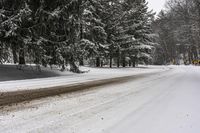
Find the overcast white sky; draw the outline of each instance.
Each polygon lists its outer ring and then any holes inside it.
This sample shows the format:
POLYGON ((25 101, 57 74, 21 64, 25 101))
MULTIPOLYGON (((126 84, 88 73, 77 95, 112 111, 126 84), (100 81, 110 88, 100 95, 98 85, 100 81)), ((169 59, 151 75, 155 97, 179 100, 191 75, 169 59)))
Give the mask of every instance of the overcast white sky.
POLYGON ((149 4, 150 11, 152 9, 158 14, 164 7, 166 0, 147 0, 147 1, 149 4))

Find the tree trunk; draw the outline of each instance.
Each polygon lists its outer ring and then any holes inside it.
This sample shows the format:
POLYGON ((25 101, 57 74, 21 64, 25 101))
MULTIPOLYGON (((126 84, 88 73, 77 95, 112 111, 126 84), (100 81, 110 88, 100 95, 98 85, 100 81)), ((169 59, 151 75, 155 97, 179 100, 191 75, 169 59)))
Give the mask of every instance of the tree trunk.
POLYGON ((117 66, 119 69, 120 65, 120 48, 118 48, 117 53, 117 66))
POLYGON ((126 61, 125 57, 123 57, 122 62, 122 66, 125 67, 126 67, 126 61))
POLYGON ((12 51, 14 64, 17 64, 18 62, 17 50, 15 46, 12 46, 12 51))
POLYGON ((134 67, 135 69, 136 65, 136 57, 133 57, 132 62, 132 67, 134 67))
POLYGON ((70 71, 76 73, 80 73, 80 71, 78 67, 76 66, 74 62, 70 62, 70 71))
POLYGON ((129 60, 129 67, 131 67, 132 63, 131 64, 131 60, 129 60))
POLYGON ((70 71, 76 73, 81 73, 81 72, 78 67, 75 63, 72 57, 69 61, 70 67, 70 71))
POLYGON ((112 55, 110 55, 110 68, 112 68, 112 55))
POLYGON ((96 67, 100 67, 100 58, 98 56, 96 59, 96 67))
POLYGON ((135 68, 136 67, 136 63, 134 59, 132 62, 132 66, 135 68))
POLYGON ((117 66, 119 69, 120 65, 120 57, 118 55, 117 60, 117 66))
POLYGON ((189 47, 188 57, 189 59, 189 64, 193 63, 192 62, 191 52, 191 48, 189 47))
POLYGON ((22 65, 26 64, 25 59, 25 52, 23 46, 21 49, 20 47, 19 56, 19 64, 22 65))

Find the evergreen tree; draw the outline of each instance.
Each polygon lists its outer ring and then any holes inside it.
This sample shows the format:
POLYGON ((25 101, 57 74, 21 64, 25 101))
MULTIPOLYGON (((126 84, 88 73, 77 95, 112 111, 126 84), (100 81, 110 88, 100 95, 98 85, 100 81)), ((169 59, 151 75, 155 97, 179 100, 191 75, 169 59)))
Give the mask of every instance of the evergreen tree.
POLYGON ((132 1, 128 0, 123 2, 123 9, 126 14, 126 16, 122 24, 122 28, 120 38, 121 42, 122 58, 122 64, 124 68, 126 65, 126 60, 128 57, 130 61, 132 61, 128 63, 131 64, 135 67, 137 59, 138 60, 147 62, 150 57, 154 43, 153 42, 153 35, 151 29, 151 25, 152 21, 153 13, 147 11, 147 4, 144 0, 132 1))
POLYGON ((1 22, 1 42, 4 43, 5 43, 11 47, 13 52, 14 61, 16 64, 17 60, 19 63, 20 64, 25 64, 25 53, 26 41, 27 37, 28 39, 27 32, 25 29, 29 22, 29 20, 31 12, 28 5, 27 6, 27 1, 23 0, 16 1, 4 0, 6 1, 2 1, 1 6, 3 10, 1 10, 1 13, 0 13, 2 17, 1 22), (17 59, 17 51, 18 53, 18 60, 17 59))

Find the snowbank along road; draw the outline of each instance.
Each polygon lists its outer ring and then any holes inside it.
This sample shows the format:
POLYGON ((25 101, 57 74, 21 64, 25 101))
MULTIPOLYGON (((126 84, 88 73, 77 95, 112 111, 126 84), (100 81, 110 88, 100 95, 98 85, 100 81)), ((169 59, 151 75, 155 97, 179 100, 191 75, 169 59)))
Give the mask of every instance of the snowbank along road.
POLYGON ((51 132, 60 133, 60 132, 67 133, 141 133, 200 133, 200 106, 199 102, 200 94, 200 68, 191 66, 186 67, 182 66, 180 67, 173 67, 173 69, 167 72, 163 72, 146 77, 136 79, 132 81, 126 82, 119 84, 110 84, 105 86, 97 87, 93 89, 85 90, 36 100, 30 102, 26 102, 16 105, 4 107, 0 108, 0 132, 5 133, 20 132, 18 133, 28 132, 39 133, 37 132, 47 133, 51 132))
MULTIPOLYGON (((12 65, 7 65, 3 67, 0 64, 0 73, 4 73, 3 76, 1 74, 0 78, 7 79, 7 81, 0 82, 0 106, 30 100, 37 99, 42 97, 53 96, 73 91, 76 91, 104 85, 125 82, 136 79, 137 78, 146 77, 150 75, 155 74, 162 71, 168 71, 170 68, 154 66, 144 67, 146 66, 135 68, 123 68, 125 69, 115 68, 111 69, 105 68, 89 68, 91 71, 90 73, 78 74, 72 74, 67 71, 63 72, 63 76, 59 75, 58 71, 53 70, 53 72, 58 73, 58 76, 45 78, 25 79, 22 78, 27 78, 26 74, 30 73, 30 70, 22 71, 17 70, 14 74, 12 72, 16 71, 16 68, 12 65), (12 71, 6 75, 7 71, 6 72, 7 68, 12 71), (12 77, 18 78, 18 80, 12 80, 11 81, 12 77)), ((46 69, 43 73, 42 71, 39 76, 46 76, 46 72, 47 73, 52 76, 46 69)), ((87 69, 89 67, 84 67, 83 69, 87 69)), ((30 78, 34 78, 31 75, 30 78)))

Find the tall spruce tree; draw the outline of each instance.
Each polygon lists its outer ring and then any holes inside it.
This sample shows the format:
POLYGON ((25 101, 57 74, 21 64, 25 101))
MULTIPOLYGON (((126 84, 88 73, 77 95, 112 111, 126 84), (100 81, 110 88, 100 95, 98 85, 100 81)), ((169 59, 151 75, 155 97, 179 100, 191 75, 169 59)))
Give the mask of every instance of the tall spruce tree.
POLYGON ((153 35, 151 29, 151 25, 153 14, 152 12, 148 12, 147 4, 145 0, 139 0, 135 1, 127 0, 123 2, 123 10, 125 14, 125 18, 122 23, 121 38, 119 38, 121 41, 122 59, 122 66, 125 67, 126 65, 126 61, 127 57, 129 60, 129 64, 130 66, 132 61, 133 68, 134 67, 135 67, 137 59, 138 60, 146 62, 151 58, 150 54, 151 54, 154 43, 153 42, 153 35))

